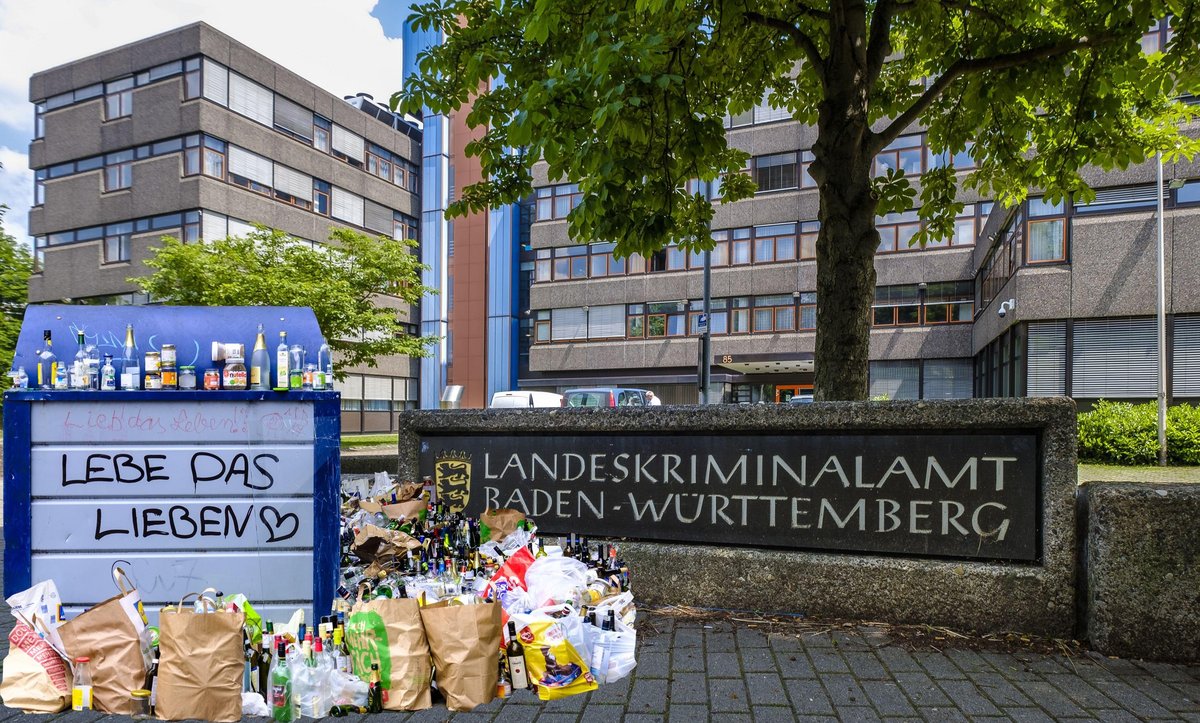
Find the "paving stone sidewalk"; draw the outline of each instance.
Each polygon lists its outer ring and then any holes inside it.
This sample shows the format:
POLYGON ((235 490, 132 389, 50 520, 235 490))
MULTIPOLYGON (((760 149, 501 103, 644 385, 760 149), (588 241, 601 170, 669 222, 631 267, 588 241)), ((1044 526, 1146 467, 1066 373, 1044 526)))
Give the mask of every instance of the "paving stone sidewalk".
MULTIPOLYGON (((466 713, 449 713, 442 704, 416 714, 388 713, 370 717, 369 723, 476 721, 545 723, 668 722, 886 721, 1047 720, 1079 721, 1200 720, 1200 667, 1097 658, 1050 656, 1020 651, 997 653, 959 649, 911 651, 875 629, 861 628, 804 634, 728 621, 697 621, 648 613, 640 623, 638 667, 630 678, 603 686, 589 694, 544 703, 527 691, 466 713)), ((0 720, 66 723, 118 723, 129 718, 92 713, 67 713, 56 716, 28 716, 0 707, 0 720)), ((362 716, 350 716, 345 723, 365 723, 362 716)))

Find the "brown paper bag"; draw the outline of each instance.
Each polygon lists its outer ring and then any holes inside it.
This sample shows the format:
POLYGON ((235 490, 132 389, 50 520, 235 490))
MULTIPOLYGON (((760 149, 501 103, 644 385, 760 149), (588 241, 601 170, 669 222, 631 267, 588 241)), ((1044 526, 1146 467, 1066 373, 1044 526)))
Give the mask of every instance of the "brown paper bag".
POLYGON ((19 622, 9 634, 10 649, 3 662, 3 679, 0 683, 0 696, 7 707, 22 709, 27 712, 56 713, 70 707, 73 681, 71 669, 53 648, 30 627, 19 622))
POLYGON ((360 601, 354 605, 346 622, 347 643, 355 673, 365 680, 369 677, 372 663, 378 664, 384 691, 384 709, 389 710, 422 710, 432 706, 430 687, 432 672, 429 649, 417 601, 412 599, 378 599, 366 602, 360 601))
POLYGON ((488 528, 490 532, 489 540, 501 542, 510 534, 516 530, 518 523, 526 518, 525 514, 518 510, 507 508, 487 509, 480 516, 480 523, 488 528))
POLYGON ((421 542, 398 530, 389 530, 367 523, 356 533, 350 549, 362 562, 371 562, 378 558, 397 557, 411 549, 415 550, 421 548, 421 542))
POLYGON ((416 499, 400 502, 393 504, 384 505, 382 509, 383 514, 390 519, 397 520, 412 520, 417 518, 421 511, 427 509, 426 500, 422 497, 416 499))
POLYGON ((140 609, 140 598, 137 591, 130 586, 122 571, 118 568, 113 572, 122 593, 94 606, 75 618, 60 625, 58 630, 66 652, 71 658, 88 657, 93 683, 93 702, 96 709, 103 712, 125 714, 129 709, 129 691, 144 687, 146 674, 145 659, 142 653, 140 635, 145 626, 140 609))
POLYGON ((421 608, 420 612, 433 658, 437 686, 446 699, 448 709, 455 711, 469 711, 494 699, 498 680, 499 650, 501 642, 501 616, 499 603, 488 603, 469 605, 451 605, 441 602, 421 608))
POLYGON ((160 615, 160 653, 155 711, 160 719, 171 720, 193 719, 228 722, 240 720, 242 711, 241 697, 244 665, 243 631, 245 613, 211 612, 198 614, 181 603, 177 608, 164 608, 160 615))
POLYGON ((415 499, 423 493, 424 489, 423 484, 412 482, 408 482, 398 487, 396 491, 396 502, 402 502, 409 501, 415 499))

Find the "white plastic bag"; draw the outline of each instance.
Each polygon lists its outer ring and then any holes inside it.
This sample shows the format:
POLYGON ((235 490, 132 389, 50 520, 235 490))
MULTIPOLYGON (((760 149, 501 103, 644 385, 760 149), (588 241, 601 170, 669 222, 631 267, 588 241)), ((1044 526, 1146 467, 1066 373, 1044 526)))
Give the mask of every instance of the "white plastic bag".
POLYGON ((526 586, 534 606, 539 607, 564 603, 579 605, 584 599, 589 582, 587 564, 571 558, 548 556, 536 559, 526 572, 526 586))
POLYGON ((334 671, 330 679, 332 694, 332 705, 343 705, 366 706, 368 700, 369 684, 354 675, 338 671, 334 671))
POLYGON ((593 650, 589 658, 591 671, 598 682, 603 684, 617 681, 629 674, 636 665, 636 631, 630 630, 605 631, 588 624, 593 650))
POLYGON ((242 716, 267 717, 271 717, 271 710, 267 705, 263 697, 258 693, 251 691, 244 691, 242 694, 242 716))

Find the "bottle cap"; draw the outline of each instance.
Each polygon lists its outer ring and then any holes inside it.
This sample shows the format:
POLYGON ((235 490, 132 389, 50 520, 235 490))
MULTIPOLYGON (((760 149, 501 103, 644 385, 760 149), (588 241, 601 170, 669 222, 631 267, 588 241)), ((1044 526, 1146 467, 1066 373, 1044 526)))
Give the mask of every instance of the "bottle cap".
POLYGON ((151 691, 144 689, 135 689, 137 690, 132 690, 130 694, 132 698, 141 699, 148 699, 151 695, 151 691))
POLYGON ((90 658, 86 656, 75 657, 75 663, 86 663, 90 662, 90 658))

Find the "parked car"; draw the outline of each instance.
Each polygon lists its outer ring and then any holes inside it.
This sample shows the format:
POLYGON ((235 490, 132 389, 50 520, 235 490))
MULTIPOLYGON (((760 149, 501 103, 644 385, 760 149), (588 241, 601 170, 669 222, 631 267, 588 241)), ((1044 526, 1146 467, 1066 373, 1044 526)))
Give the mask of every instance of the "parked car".
POLYGON ((797 405, 798 404, 809 404, 814 402, 814 396, 811 394, 794 394, 789 400, 789 404, 797 405))
POLYGON ((634 388, 606 387, 572 389, 564 392, 565 402, 566 407, 613 407, 636 406, 648 406, 647 390, 634 388))
POLYGON ((559 408, 565 405, 563 395, 551 392, 533 391, 508 391, 494 393, 488 408, 559 408))

